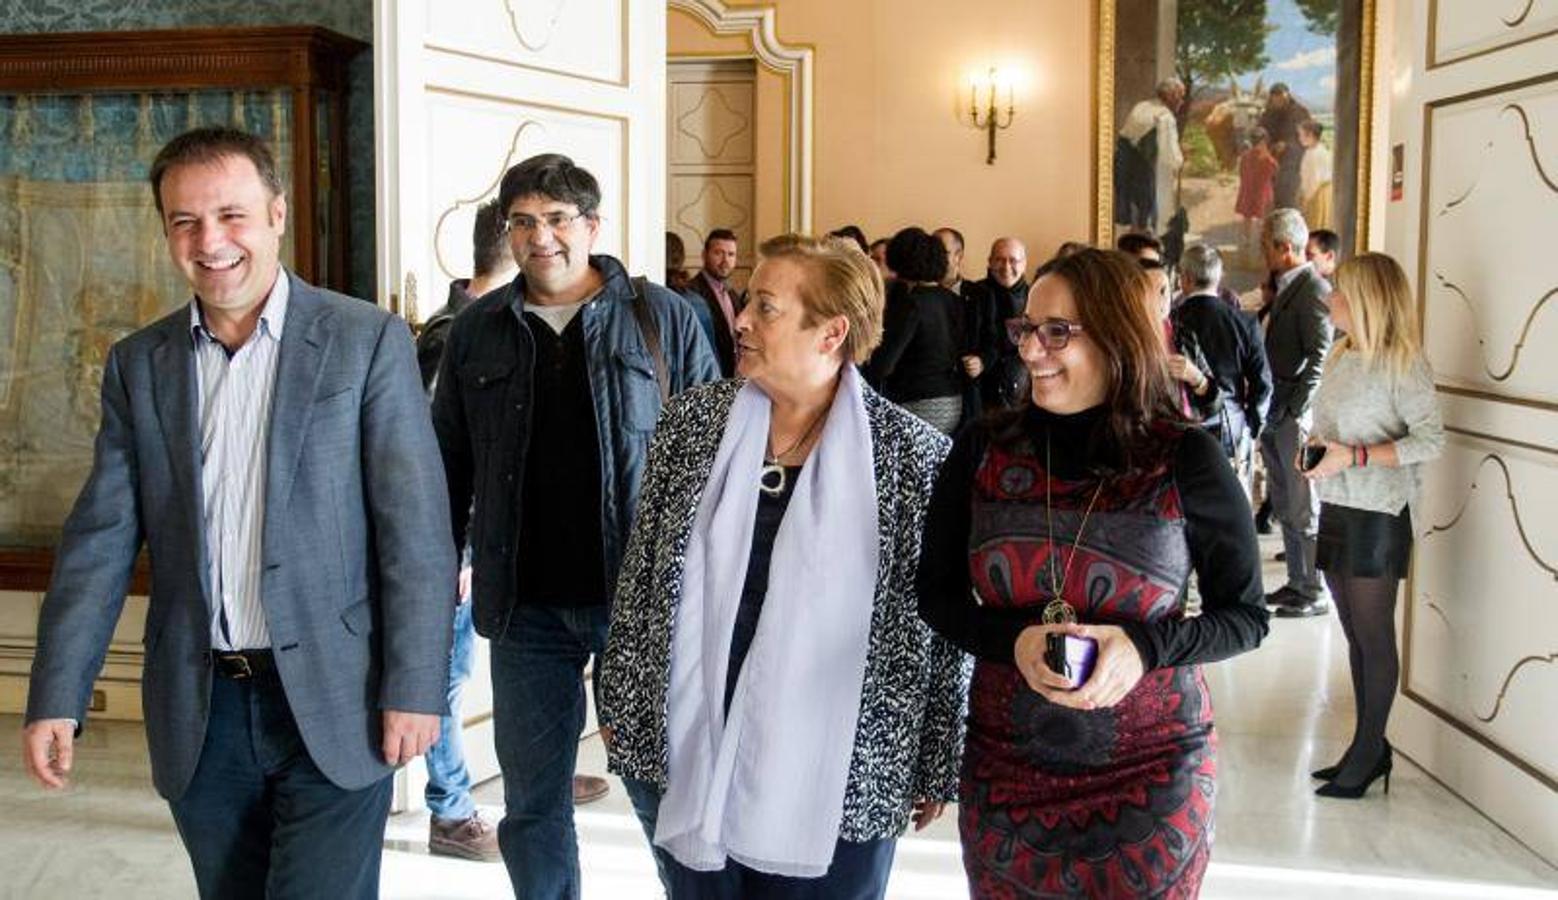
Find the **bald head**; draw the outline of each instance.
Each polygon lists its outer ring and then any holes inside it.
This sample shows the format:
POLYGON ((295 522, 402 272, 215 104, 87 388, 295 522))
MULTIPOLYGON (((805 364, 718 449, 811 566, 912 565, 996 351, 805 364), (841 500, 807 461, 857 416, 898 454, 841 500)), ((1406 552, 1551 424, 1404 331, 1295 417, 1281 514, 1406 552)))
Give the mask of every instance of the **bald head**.
POLYGON ((996 240, 991 247, 988 265, 989 275, 1003 287, 1010 288, 1019 282, 1024 276, 1027 257, 1026 249, 1022 241, 1014 237, 1001 237, 996 240))

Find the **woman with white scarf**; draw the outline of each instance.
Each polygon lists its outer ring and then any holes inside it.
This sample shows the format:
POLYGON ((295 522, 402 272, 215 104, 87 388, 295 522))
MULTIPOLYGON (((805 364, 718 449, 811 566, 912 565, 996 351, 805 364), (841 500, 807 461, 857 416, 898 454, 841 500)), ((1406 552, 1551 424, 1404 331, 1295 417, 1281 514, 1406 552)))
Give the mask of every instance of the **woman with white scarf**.
POLYGON ((770 897, 882 898, 897 838, 912 820, 923 829, 956 794, 968 670, 963 655, 917 619, 914 587, 924 513, 949 440, 865 386, 856 369, 882 338, 882 281, 872 262, 849 243, 788 235, 765 242, 737 328, 738 378, 688 391, 671 402, 660 417, 618 586, 600 679, 600 710, 613 771, 624 778, 672 899, 770 897))

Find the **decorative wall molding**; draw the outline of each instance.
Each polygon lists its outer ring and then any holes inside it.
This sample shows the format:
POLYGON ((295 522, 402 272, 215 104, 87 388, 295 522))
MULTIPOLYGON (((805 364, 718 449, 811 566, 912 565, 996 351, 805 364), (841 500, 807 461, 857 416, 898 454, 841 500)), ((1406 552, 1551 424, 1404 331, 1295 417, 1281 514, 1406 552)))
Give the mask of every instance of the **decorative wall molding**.
POLYGON ((1517 707, 1509 702, 1519 681, 1558 663, 1549 611, 1558 596, 1558 568, 1538 540, 1552 535, 1544 520, 1530 517, 1544 512, 1543 498, 1552 496, 1552 478, 1558 475, 1558 449, 1446 425, 1451 440, 1435 471, 1470 475, 1464 492, 1433 485, 1413 512, 1431 517, 1414 555, 1403 634, 1402 694, 1447 724, 1558 793, 1558 765, 1542 741, 1531 741, 1530 723, 1550 701, 1551 680, 1528 684, 1517 707), (1536 466, 1533 482, 1517 481, 1514 463, 1536 466), (1477 505, 1477 522, 1469 519, 1476 497, 1489 492, 1477 505), (1506 529, 1511 521, 1516 533, 1512 538, 1506 529), (1508 552, 1522 546, 1525 554, 1508 552))
POLYGON ((745 37, 759 64, 786 77, 789 90, 787 117, 788 122, 786 224, 792 231, 807 232, 811 231, 813 212, 814 116, 813 92, 814 52, 810 46, 784 44, 777 38, 776 25, 777 10, 774 6, 732 7, 719 0, 667 0, 667 7, 691 15, 717 35, 739 35, 745 37))
POLYGON ((1428 22, 1427 66, 1429 70, 1483 56, 1543 38, 1558 33, 1558 3, 1549 0, 1431 0, 1428 22), (1458 34, 1447 33, 1458 23, 1446 22, 1447 13, 1452 10, 1459 19, 1476 16, 1470 23, 1459 23, 1463 29, 1469 26, 1472 30, 1458 34))
POLYGON ((1558 568, 1544 558, 1532 544, 1521 511, 1512 476, 1507 463, 1498 453, 1485 453, 1478 463, 1470 485, 1455 514, 1444 523, 1432 525, 1423 535, 1425 541, 1433 535, 1448 532, 1457 527, 1465 515, 1480 484, 1482 472, 1490 462, 1495 464, 1503 476, 1505 496, 1519 536, 1525 551, 1534 563, 1558 583, 1558 568))
POLYGON ((543 35, 538 38, 527 35, 520 22, 520 15, 515 8, 516 1, 529 5, 534 5, 535 0, 503 0, 505 8, 514 36, 521 46, 531 52, 540 52, 546 49, 555 35, 557 25, 570 0, 556 0, 550 15, 546 17, 543 35))
POLYGON ((1488 399, 1558 410, 1558 394, 1553 387, 1558 370, 1552 354, 1526 353, 1528 343, 1538 348, 1556 332, 1551 309, 1558 285, 1535 268, 1489 264, 1501 258, 1542 258, 1541 225, 1558 213, 1558 179, 1553 171, 1552 150, 1558 114, 1558 72, 1429 101, 1423 108, 1422 204, 1420 208, 1417 289, 1426 344, 1440 376, 1462 389, 1483 389, 1488 399))
POLYGON ((433 248, 436 264, 444 276, 452 280, 463 277, 464 266, 451 264, 445 257, 442 241, 445 226, 449 219, 463 208, 477 206, 496 195, 504 174, 520 159, 520 143, 525 134, 533 129, 545 130, 545 125, 532 118, 526 118, 516 127, 510 140, 508 151, 490 183, 473 197, 458 199, 441 212, 434 225, 433 248))
POLYGON ((724 155, 731 141, 745 133, 751 126, 751 118, 732 107, 722 91, 712 86, 705 90, 696 106, 679 116, 675 123, 676 131, 696 142, 706 162, 719 162, 724 155), (701 133, 688 125, 689 121, 694 120, 711 98, 715 99, 724 113, 723 119, 727 126, 712 134, 701 133), (708 142, 717 142, 717 146, 710 148, 708 142))

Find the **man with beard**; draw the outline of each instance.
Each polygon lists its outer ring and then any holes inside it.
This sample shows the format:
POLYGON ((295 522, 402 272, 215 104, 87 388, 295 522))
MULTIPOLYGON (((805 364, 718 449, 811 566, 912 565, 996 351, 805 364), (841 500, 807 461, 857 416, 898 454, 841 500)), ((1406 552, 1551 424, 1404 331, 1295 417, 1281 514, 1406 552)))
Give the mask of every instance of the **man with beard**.
POLYGON ((720 228, 710 231, 705 240, 700 274, 691 280, 690 291, 703 299, 714 325, 714 347, 722 377, 733 376, 735 363, 735 319, 744 304, 744 297, 737 294, 729 281, 738 261, 738 244, 736 235, 729 229, 720 228))

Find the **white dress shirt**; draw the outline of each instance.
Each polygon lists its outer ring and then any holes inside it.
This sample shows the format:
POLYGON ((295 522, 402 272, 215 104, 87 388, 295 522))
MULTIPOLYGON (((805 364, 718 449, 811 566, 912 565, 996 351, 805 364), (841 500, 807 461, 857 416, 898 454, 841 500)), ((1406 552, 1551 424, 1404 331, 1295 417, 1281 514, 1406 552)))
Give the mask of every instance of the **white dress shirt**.
POLYGON ((286 271, 281 271, 262 309, 258 326, 241 347, 230 353, 205 325, 198 300, 190 303, 191 335, 195 347, 201 445, 202 498, 211 599, 211 646, 219 651, 269 648, 270 638, 260 594, 270 412, 290 287, 286 271))

